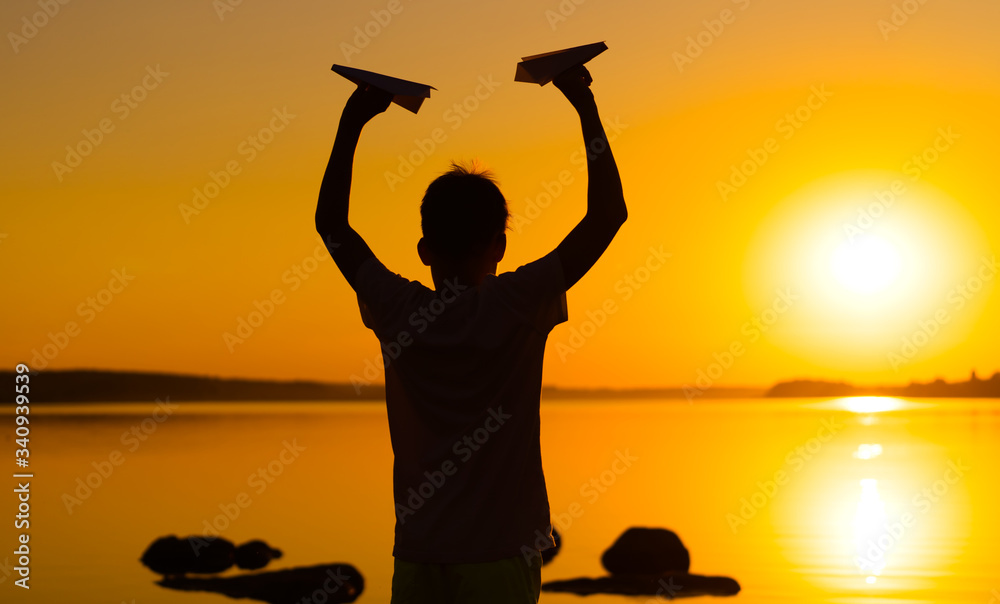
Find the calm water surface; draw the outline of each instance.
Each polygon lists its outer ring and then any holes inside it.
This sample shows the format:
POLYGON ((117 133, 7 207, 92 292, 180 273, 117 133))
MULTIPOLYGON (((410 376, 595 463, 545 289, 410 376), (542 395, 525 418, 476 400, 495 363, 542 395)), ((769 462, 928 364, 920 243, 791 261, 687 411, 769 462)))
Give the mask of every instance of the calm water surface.
MULTIPOLYGON (((754 401, 657 402, 651 401, 547 402, 541 407, 543 457, 553 517, 565 537, 563 552, 543 570, 543 580, 601 575, 600 554, 628 526, 661 526, 676 530, 691 552, 692 573, 730 575, 742 584, 741 602, 1000 602, 1000 401, 857 399, 754 401)), ((2 601, 128 603, 231 601, 221 595, 171 592, 153 584, 157 577, 137 561, 148 544, 158 536, 201 534, 213 523, 234 543, 259 537, 286 552, 271 568, 349 561, 363 572, 368 586, 358 602, 387 603, 392 567, 391 451, 384 406, 358 403, 283 403, 183 404, 161 423, 152 422, 154 403, 34 407, 32 418, 32 587, 29 598, 0 572, 2 601), (102 467, 107 472, 112 454, 121 463, 88 494, 76 483, 102 467), (146 439, 128 435, 133 426, 146 439)), ((550 604, 646 601, 615 596, 542 595, 550 604)), ((2 552, 12 548, 15 530, 4 521, 2 552)), ((13 497, 5 497, 1 506, 14 517, 13 497)), ((5 447, 12 456, 12 438, 5 429, 5 447)))

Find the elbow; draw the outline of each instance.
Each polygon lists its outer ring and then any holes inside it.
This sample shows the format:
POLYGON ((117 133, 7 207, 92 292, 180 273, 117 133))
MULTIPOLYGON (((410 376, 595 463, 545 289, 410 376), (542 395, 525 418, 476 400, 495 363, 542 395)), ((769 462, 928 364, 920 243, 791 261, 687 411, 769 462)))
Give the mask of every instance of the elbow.
POLYGON ((314 217, 314 221, 315 227, 318 233, 322 234, 329 229, 326 229, 328 220, 325 218, 324 213, 321 209, 317 208, 314 217))
POLYGON ((619 227, 623 225, 627 219, 628 215, 627 208, 623 198, 617 208, 612 217, 614 221, 619 227))
POLYGON ((615 231, 624 224, 627 218, 627 209, 623 199, 618 203, 610 204, 598 210, 589 209, 585 218, 597 222, 602 225, 613 227, 615 231))
POLYGON ((335 249, 340 247, 341 243, 348 239, 352 230, 349 225, 342 224, 327 220, 316 220, 316 230, 332 255, 335 249))
POLYGON ((329 248, 331 243, 339 239, 337 231, 334 227, 327 222, 316 220, 316 231, 329 248))
POLYGON ((317 212, 315 219, 315 226, 316 230, 321 236, 325 236, 333 234, 342 229, 340 227, 335 221, 330 219, 329 217, 317 212))
POLYGON ((331 230, 321 223, 317 221, 316 225, 316 232, 325 240, 326 238, 331 236, 331 230))

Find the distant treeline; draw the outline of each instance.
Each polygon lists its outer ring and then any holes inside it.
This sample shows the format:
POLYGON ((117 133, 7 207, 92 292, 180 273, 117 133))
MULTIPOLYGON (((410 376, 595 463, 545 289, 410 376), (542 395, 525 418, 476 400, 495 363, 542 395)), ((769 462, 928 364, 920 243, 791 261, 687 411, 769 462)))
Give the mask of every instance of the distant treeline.
POLYGON ((833 382, 809 380, 797 380, 778 383, 766 392, 765 397, 798 397, 877 396, 971 398, 1000 398, 1000 372, 996 372, 991 378, 984 380, 978 378, 974 371, 968 381, 948 383, 941 379, 926 383, 913 382, 904 386, 856 386, 843 382, 833 382))
MULTIPOLYGON (((351 384, 343 384, 302 381, 284 381, 233 379, 173 374, 90 370, 50 370, 30 373, 29 400, 33 403, 69 402, 139 402, 161 400, 174 402, 193 401, 296 401, 319 400, 384 400, 384 386, 380 384, 356 388, 351 384)), ((3 387, 4 402, 14 401, 15 372, 0 372, 0 379, 11 387, 3 387)))
MULTIPOLYGON (((95 370, 52 370, 30 372, 28 397, 32 403, 81 402, 151 402, 157 399, 175 402, 217 401, 384 401, 384 384, 356 385, 345 383, 236 379, 164 373, 95 370)), ((1000 398, 1000 371, 987 380, 980 380, 974 375, 966 382, 948 383, 940 379, 929 383, 914 383, 904 386, 856 386, 843 382, 800 380, 779 383, 769 389, 755 388, 713 387, 704 391, 700 398, 817 397, 861 396, 868 395, 919 397, 977 397, 1000 398)), ((685 399, 682 388, 592 389, 543 386, 542 398, 546 400, 617 399, 685 399)), ((0 371, 0 383, 7 383, 8 387, 0 386, 0 403, 14 402, 15 371, 0 371)))
MULTIPOLYGON (((214 401, 383 401, 385 392, 383 384, 361 385, 357 388, 351 383, 329 383, 309 381, 288 381, 235 379, 175 374, 96 370, 50 370, 30 373, 29 401, 35 403, 76 402, 138 402, 168 399, 173 402, 214 401)), ((647 389, 572 389, 544 386, 543 399, 631 399, 684 398, 681 388, 647 389)), ((761 388, 717 388, 706 391, 705 396, 733 398, 761 397, 765 390, 761 388)), ((5 394, 0 399, 5 403, 14 401, 15 372, 3 371, 0 375, 0 383, 10 384, 9 388, 0 386, 5 394)))
MULTIPOLYGON (((572 399, 576 400, 585 399, 687 399, 689 394, 679 387, 675 388, 629 388, 623 389, 601 388, 590 389, 580 388, 568 388, 553 386, 542 386, 542 399, 572 399)), ((736 398, 760 398, 765 392, 765 388, 743 387, 726 387, 716 386, 700 392, 699 398, 731 399, 736 398)))

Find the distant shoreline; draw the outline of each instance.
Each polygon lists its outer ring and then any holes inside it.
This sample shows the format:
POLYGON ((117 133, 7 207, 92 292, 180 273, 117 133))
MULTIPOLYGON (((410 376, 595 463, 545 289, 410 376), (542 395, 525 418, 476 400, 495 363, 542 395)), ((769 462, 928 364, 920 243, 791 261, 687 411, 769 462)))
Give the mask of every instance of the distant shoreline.
MULTIPOLYGON (((253 380, 166 373, 98 370, 52 370, 31 373, 30 399, 33 403, 120 402, 153 401, 157 399, 175 402, 281 401, 384 401, 384 384, 359 385, 298 380, 253 380)), ((682 388, 613 389, 584 389, 543 386, 542 399, 626 399, 685 398, 682 388)), ((760 398, 766 388, 729 388, 717 387, 705 392, 705 396, 712 398, 760 398)), ((1 371, 0 378, 10 384, 14 383, 15 372, 1 371)), ((13 402, 13 387, 5 396, 3 402, 13 402)))
MULTIPOLYGON (((51 370, 31 373, 29 398, 32 403, 125 402, 168 400, 175 402, 279 401, 384 401, 384 384, 358 385, 299 380, 250 380, 167 373, 99 370, 51 370)), ((1000 371, 989 379, 980 381, 973 373, 968 381, 949 383, 939 380, 928 383, 911 383, 905 386, 856 386, 843 382, 808 380, 782 381, 771 387, 712 387, 701 392, 697 399, 747 398, 874 396, 943 397, 958 398, 971 397, 1000 398, 1000 371)), ((649 388, 602 388, 592 389, 542 386, 542 400, 590 399, 685 399, 687 395, 681 387, 649 388)), ((14 384, 15 371, 0 371, 0 379, 9 384, 14 384)), ((14 403, 14 389, 9 388, 3 402, 14 403)))
POLYGON ((946 398, 1000 398, 1000 370, 987 380, 979 379, 973 371, 968 381, 948 383, 941 379, 925 383, 912 382, 904 386, 855 386, 845 382, 834 382, 811 380, 797 380, 778 383, 766 392, 765 396, 771 398, 816 396, 846 397, 851 396, 888 396, 946 398))

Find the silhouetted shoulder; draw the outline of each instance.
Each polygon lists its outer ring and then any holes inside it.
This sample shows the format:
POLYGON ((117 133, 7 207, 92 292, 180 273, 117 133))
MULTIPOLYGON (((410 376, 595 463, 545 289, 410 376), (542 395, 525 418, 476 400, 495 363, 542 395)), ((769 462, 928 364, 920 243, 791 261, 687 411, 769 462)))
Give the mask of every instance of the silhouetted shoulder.
POLYGON ((558 252, 554 250, 548 254, 517 269, 483 281, 491 295, 495 295, 501 303, 543 333, 550 331, 554 326, 567 320, 566 291, 565 279, 558 252))
POLYGON ((356 279, 355 288, 364 325, 376 332, 379 336, 388 323, 387 318, 399 316, 406 308, 419 306, 420 301, 434 292, 419 282, 411 280, 391 271, 373 255, 359 266, 356 279))

